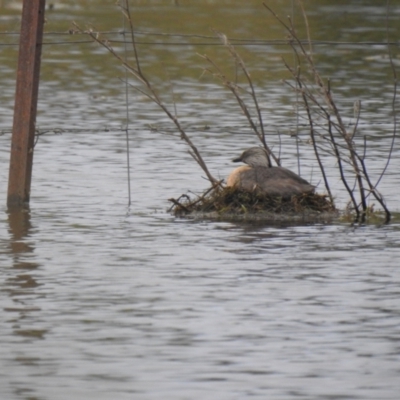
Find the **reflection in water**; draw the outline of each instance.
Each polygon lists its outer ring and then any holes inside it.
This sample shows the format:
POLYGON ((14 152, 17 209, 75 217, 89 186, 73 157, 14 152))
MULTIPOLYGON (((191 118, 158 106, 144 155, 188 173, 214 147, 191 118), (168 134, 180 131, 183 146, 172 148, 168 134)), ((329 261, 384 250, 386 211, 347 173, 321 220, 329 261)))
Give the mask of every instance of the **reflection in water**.
POLYGON ((3 309, 8 312, 17 313, 17 317, 12 318, 14 333, 21 336, 42 338, 46 330, 30 329, 25 322, 30 321, 30 313, 41 310, 32 303, 35 293, 35 289, 40 285, 31 273, 39 267, 38 263, 27 260, 34 252, 34 248, 28 241, 32 227, 30 221, 30 212, 27 208, 23 210, 11 210, 8 215, 9 231, 10 235, 9 244, 9 249, 11 257, 13 263, 12 267, 8 272, 13 271, 8 277, 5 282, 6 289, 14 304, 3 309))
MULTIPOLYGON (((7 362, 8 368, 27 368, 36 367, 40 361, 40 357, 32 358, 26 355, 26 350, 33 344, 31 340, 44 339, 47 329, 37 328, 37 314, 41 308, 35 305, 35 300, 38 296, 35 291, 40 285, 32 274, 39 268, 39 264, 28 259, 34 254, 34 247, 29 241, 32 226, 30 220, 30 209, 24 209, 22 210, 9 210, 8 217, 9 244, 8 248, 9 258, 12 262, 11 268, 7 269, 4 273, 7 277, 4 284, 4 290, 10 297, 11 303, 3 308, 6 316, 6 324, 11 326, 16 341, 22 341, 18 347, 7 357, 2 356, 7 362)), ((16 383, 11 391, 16 395, 22 396, 33 392, 29 384, 23 383, 16 383)), ((7 395, 6 387, 4 387, 5 395, 7 395)))

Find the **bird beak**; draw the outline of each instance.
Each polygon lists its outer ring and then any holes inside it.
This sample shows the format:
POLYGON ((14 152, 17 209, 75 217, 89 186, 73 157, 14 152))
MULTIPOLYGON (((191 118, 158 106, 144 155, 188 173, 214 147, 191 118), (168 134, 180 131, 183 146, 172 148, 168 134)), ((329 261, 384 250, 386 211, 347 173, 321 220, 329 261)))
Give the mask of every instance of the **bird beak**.
POLYGON ((242 161, 241 157, 237 157, 239 158, 232 159, 232 162, 241 162, 242 161))

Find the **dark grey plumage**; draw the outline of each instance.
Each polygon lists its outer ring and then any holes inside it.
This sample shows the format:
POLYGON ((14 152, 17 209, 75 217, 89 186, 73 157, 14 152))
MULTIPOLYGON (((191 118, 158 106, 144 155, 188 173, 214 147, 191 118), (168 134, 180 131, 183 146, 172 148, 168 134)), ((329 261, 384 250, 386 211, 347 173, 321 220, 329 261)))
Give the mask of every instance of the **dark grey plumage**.
POLYGON ((305 180, 293 172, 283 167, 269 167, 267 155, 264 149, 259 147, 253 147, 244 151, 241 156, 232 160, 235 162, 245 162, 249 167, 240 167, 234 170, 228 178, 227 186, 235 186, 241 189, 249 191, 259 190, 266 194, 280 196, 284 198, 289 198, 294 195, 313 192, 315 187, 305 180))

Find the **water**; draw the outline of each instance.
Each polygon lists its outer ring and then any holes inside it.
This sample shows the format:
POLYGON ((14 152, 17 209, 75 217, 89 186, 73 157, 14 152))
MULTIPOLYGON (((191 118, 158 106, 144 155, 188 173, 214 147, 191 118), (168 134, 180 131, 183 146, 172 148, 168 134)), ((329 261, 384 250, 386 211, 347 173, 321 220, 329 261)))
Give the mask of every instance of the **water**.
MULTIPOLYGON (((190 191, 198 193, 208 186, 203 174, 162 114, 137 94, 131 93, 130 119, 132 204, 129 208, 126 169, 124 88, 118 78, 124 74, 94 46, 53 45, 46 47, 41 85, 38 126, 51 132, 41 136, 35 150, 32 196, 29 212, 8 215, 5 208, 6 190, 0 193, 0 260, 1 270, 0 375, 1 399, 205 399, 397 399, 400 388, 400 313, 399 230, 398 171, 399 160, 397 143, 390 168, 380 188, 394 214, 393 223, 353 226, 349 223, 281 225, 176 219, 167 212, 168 199, 190 191)), ((186 54, 187 76, 179 79, 180 68, 171 73, 179 113, 215 177, 225 177, 233 167, 230 160, 246 147, 257 144, 230 95, 210 79, 198 80, 191 55, 186 54)), ((373 172, 380 171, 387 144, 380 139, 391 134, 388 72, 381 58, 354 68, 352 62, 382 53, 382 49, 361 48, 343 58, 344 48, 320 49, 324 72, 336 75, 338 96, 351 108, 354 97, 367 100, 362 129, 375 138, 368 158, 373 172), (342 66, 333 68, 335 55, 341 54, 342 66)), ((248 64, 255 63, 256 77, 269 133, 283 126, 283 158, 285 166, 296 170, 295 147, 287 132, 294 124, 292 94, 278 81, 284 73, 279 57, 268 57, 271 68, 263 81, 261 74, 263 52, 244 48, 248 64)), ((121 25, 121 17, 110 18, 113 6, 96 7, 90 1, 86 7, 58 8, 48 21, 68 26, 70 20, 85 20, 88 13, 97 26, 121 25)), ((14 83, 15 48, 0 47, 2 69, 1 131, 11 127, 14 83)), ((263 37, 263 31, 251 29, 262 20, 252 1, 246 7, 227 2, 216 15, 228 10, 247 37, 263 37)), ((339 29, 328 17, 336 16, 337 8, 320 6, 312 8, 311 15, 323 25, 326 33, 315 28, 315 36, 329 34, 329 27, 349 40, 361 40, 357 29, 339 29)), ((162 53, 171 65, 183 47, 171 47, 167 50, 148 50, 144 59, 162 84, 162 73, 150 62, 162 53)), ((0 135, 0 184, 6 189, 8 175, 9 134, 0 135)), ((370 32, 385 21, 380 7, 367 7, 364 32, 370 32)), ((319 180, 311 151, 302 146, 302 176, 319 180)), ((195 9, 203 13, 198 25, 186 23, 191 30, 201 32, 213 10, 211 3, 195 9)), ((348 201, 339 181, 331 181, 340 206, 348 201)), ((157 30, 149 16, 157 17, 157 3, 153 3, 148 19, 143 18, 143 28, 157 30)), ((182 4, 178 12, 190 21, 194 6, 182 4)), ((360 16, 349 3, 347 19, 353 15, 358 25, 360 16)), ((7 10, 7 21, 15 25, 16 12, 7 10)), ((177 10, 168 2, 161 13, 177 10)), ((138 2, 145 16, 150 6, 138 2)), ((334 176, 334 162, 327 161, 330 173, 334 176)), ((275 26, 271 27, 273 34, 283 33, 275 26)), ((165 97, 172 96, 166 83, 165 97)), ((183 32, 172 24, 170 31, 183 32)), ((271 55, 281 50, 273 47, 271 55)))

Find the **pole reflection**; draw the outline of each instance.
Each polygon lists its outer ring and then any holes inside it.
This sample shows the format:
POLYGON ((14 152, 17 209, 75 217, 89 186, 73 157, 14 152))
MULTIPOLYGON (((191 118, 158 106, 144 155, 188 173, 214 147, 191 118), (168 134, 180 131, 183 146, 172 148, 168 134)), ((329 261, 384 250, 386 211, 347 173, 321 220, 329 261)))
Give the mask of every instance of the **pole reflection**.
POLYGON ((30 260, 34 255, 35 248, 30 239, 32 225, 30 219, 30 213, 29 209, 24 209, 20 210, 9 210, 8 216, 9 236, 9 252, 12 262, 12 268, 7 271, 7 277, 5 283, 5 289, 11 299, 11 304, 3 309, 13 314, 9 321, 12 322, 13 331, 15 335, 27 337, 43 338, 46 330, 35 328, 35 313, 41 309, 34 304, 35 297, 37 297, 36 288, 40 286, 33 274, 39 267, 39 263, 30 260))

